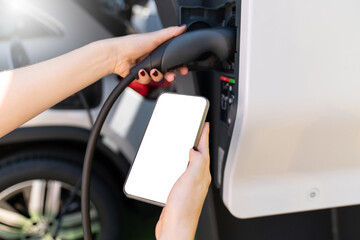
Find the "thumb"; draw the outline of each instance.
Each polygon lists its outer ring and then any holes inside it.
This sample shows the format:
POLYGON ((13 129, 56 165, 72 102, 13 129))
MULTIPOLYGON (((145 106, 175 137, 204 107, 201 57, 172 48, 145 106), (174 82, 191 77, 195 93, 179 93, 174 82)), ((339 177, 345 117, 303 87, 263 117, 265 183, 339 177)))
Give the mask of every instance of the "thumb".
POLYGON ((205 156, 209 156, 209 136, 210 126, 209 122, 206 122, 204 125, 200 138, 199 142, 197 147, 199 152, 203 154, 205 156))

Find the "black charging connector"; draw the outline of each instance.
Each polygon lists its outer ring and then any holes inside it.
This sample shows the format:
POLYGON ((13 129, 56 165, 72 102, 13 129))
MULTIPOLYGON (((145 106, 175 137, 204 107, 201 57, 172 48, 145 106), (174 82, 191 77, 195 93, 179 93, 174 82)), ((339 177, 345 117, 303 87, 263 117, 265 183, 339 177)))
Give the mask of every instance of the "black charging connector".
MULTIPOLYGON (((166 72, 195 61, 209 52, 219 61, 223 61, 232 56, 235 49, 235 30, 232 28, 214 28, 212 29, 203 29, 185 33, 162 44, 140 63, 131 69, 130 74, 119 83, 111 93, 103 105, 91 131, 85 155, 83 169, 81 189, 81 200, 82 222, 85 240, 92 240, 89 208, 90 202, 89 196, 91 168, 97 141, 102 127, 111 108, 119 96, 134 79, 138 79, 138 73, 141 69, 145 69, 149 73, 151 69, 155 68, 162 72, 166 72)), ((206 68, 212 68, 211 60, 206 68)))

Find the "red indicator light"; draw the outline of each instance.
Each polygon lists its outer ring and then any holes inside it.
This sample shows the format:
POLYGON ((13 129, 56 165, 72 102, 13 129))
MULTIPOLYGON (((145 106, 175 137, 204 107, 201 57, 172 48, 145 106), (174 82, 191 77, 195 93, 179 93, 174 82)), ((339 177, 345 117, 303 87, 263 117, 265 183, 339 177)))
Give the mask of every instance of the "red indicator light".
POLYGON ((222 76, 221 75, 220 80, 225 82, 229 82, 229 78, 222 76))

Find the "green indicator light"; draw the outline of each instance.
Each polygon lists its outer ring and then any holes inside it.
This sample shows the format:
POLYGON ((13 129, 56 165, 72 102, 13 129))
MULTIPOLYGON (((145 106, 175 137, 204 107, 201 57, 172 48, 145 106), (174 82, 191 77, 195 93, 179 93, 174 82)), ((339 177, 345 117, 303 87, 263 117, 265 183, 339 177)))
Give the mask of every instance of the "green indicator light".
POLYGON ((229 79, 229 83, 231 83, 235 84, 235 80, 230 78, 229 79))

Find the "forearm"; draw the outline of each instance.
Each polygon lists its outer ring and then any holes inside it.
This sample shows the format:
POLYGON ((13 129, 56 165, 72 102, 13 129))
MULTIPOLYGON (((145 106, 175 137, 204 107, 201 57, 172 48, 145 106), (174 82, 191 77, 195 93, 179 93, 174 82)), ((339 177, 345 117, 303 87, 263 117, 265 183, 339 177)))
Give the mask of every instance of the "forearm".
POLYGON ((111 47, 103 41, 99 41, 85 46, 81 48, 56 58, 27 67, 0 73, 0 137, 1 137, 45 110, 71 95, 80 90, 113 71, 115 62, 116 55, 112 53, 111 47))
MULTIPOLYGON (((6 134, 48 108, 96 81, 106 75, 113 73, 125 77, 136 63, 145 57, 158 46, 167 40, 180 34, 185 30, 185 26, 179 27, 172 27, 151 33, 131 35, 123 37, 104 40, 93 43, 64 55, 35 65, 11 71, 0 73, 0 138, 6 134)), ((146 77, 142 76, 139 81, 145 83, 150 81, 150 75, 146 77)), ((151 77, 154 81, 160 81, 163 75, 159 74, 156 78, 151 77)), ((173 81, 175 74, 173 76, 168 78, 173 81)), ((187 70, 183 74, 187 74, 187 70)))
MULTIPOLYGON (((165 239, 186 240, 194 239, 203 204, 204 203, 211 179, 210 174, 206 170, 203 176, 199 170, 203 167, 195 166, 190 164, 187 170, 177 182, 174 186, 171 192, 166 205, 163 210, 156 228, 156 238, 159 240, 165 239), (198 174, 194 178, 193 174, 198 174)), ((201 161, 206 162, 206 159, 201 161)))

